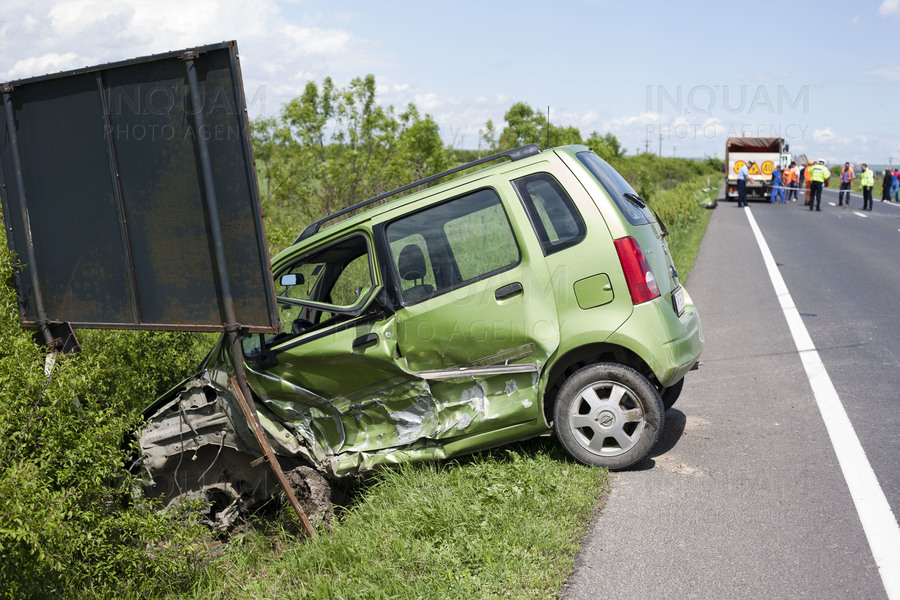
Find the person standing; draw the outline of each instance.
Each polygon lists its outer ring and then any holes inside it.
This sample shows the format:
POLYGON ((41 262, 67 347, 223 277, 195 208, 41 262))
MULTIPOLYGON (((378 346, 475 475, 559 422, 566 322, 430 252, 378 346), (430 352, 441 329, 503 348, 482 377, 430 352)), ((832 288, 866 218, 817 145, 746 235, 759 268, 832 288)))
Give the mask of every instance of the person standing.
POLYGON ((789 174, 789 179, 787 197, 790 200, 796 202, 798 195, 797 187, 798 188, 800 177, 800 170, 796 163, 792 161, 788 169, 786 170, 789 174))
POLYGON ((895 168, 893 174, 893 179, 891 182, 891 199, 895 202, 900 201, 897 196, 900 191, 900 172, 895 168))
MULTIPOLYGON (((801 185, 804 189, 805 197, 804 205, 811 205, 811 192, 812 170, 815 163, 811 160, 804 169, 801 169, 800 174, 801 185)), ((811 206, 810 210, 812 210, 811 206)))
POLYGON ((782 191, 783 180, 782 172, 779 166, 776 165, 772 175, 772 189, 770 201, 771 203, 775 203, 776 194, 780 199, 781 204, 786 202, 782 191))
POLYGON ((841 171, 840 189, 838 199, 839 197, 839 206, 844 206, 846 201, 846 206, 850 207, 850 192, 853 179, 855 179, 855 175, 849 162, 847 161, 841 171))
POLYGON ((785 201, 788 201, 790 197, 790 184, 791 178, 790 169, 787 164, 782 171, 782 185, 784 192, 785 201))
POLYGON ((738 207, 746 207, 748 206, 746 194, 746 186, 749 175, 749 170, 746 162, 742 162, 739 170, 737 179, 738 191, 738 207))
POLYGON ((890 169, 886 169, 884 173, 882 184, 882 197, 881 202, 890 201, 891 199, 890 191, 893 180, 893 175, 890 169))
POLYGON ((860 185, 863 197, 863 211, 871 211, 873 202, 872 195, 872 189, 874 185, 874 172, 868 169, 866 163, 861 164, 860 185))
POLYGON ((807 168, 807 173, 810 179, 810 211, 814 210, 820 211, 821 198, 823 188, 826 184, 831 172, 825 167, 823 159, 816 164, 807 168))

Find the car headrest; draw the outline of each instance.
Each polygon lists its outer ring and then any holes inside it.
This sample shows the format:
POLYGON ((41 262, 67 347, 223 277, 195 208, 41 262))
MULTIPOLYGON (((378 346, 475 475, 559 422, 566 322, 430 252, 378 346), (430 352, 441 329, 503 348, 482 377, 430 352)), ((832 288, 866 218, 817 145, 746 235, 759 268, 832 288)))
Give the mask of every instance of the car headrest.
POLYGON ((411 243, 403 248, 398 258, 398 269, 400 277, 405 280, 410 281, 425 278, 426 268, 425 257, 420 247, 411 243))

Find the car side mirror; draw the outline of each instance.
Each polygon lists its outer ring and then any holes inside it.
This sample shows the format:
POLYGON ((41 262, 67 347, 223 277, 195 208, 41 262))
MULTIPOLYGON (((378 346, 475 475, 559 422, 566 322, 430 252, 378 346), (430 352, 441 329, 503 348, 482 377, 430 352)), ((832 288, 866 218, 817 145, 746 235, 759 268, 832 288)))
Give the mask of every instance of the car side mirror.
POLYGON ((294 273, 290 273, 281 276, 279 280, 280 284, 285 287, 300 285, 304 283, 305 279, 303 275, 294 273))

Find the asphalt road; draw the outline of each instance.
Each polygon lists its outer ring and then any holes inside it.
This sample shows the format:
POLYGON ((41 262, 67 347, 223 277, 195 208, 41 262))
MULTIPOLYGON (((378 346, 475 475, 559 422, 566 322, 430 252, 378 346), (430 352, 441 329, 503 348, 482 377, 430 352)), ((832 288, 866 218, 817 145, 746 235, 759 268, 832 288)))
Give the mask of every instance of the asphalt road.
MULTIPOLYGON (((668 414, 663 438, 651 457, 636 469, 613 474, 609 500, 592 525, 576 568, 563 593, 565 599, 809 598, 876 599, 888 597, 847 483, 745 210, 722 200, 714 211, 687 287, 700 311, 706 343, 700 370, 689 374, 681 397, 668 414)), ((837 193, 826 191, 821 212, 811 212, 800 202, 783 205, 751 203, 750 209, 859 439, 894 515, 900 515, 900 338, 900 206, 876 201, 873 212, 859 212, 861 197, 853 196, 851 209, 835 207, 837 193)))

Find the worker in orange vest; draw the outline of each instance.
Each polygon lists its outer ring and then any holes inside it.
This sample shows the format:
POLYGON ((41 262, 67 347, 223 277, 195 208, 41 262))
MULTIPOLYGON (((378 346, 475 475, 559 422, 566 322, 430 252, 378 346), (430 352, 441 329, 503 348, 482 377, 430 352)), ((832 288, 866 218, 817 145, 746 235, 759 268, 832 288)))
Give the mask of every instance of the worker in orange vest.
POLYGON ((797 197, 797 189, 799 181, 799 168, 793 160, 785 171, 785 177, 787 177, 787 182, 786 186, 787 190, 786 200, 796 201, 797 197))
POLYGON ((850 191, 852 182, 855 178, 855 174, 849 162, 846 162, 841 171, 839 198, 839 206, 844 206, 845 204, 844 200, 846 199, 846 206, 850 207, 850 191))

